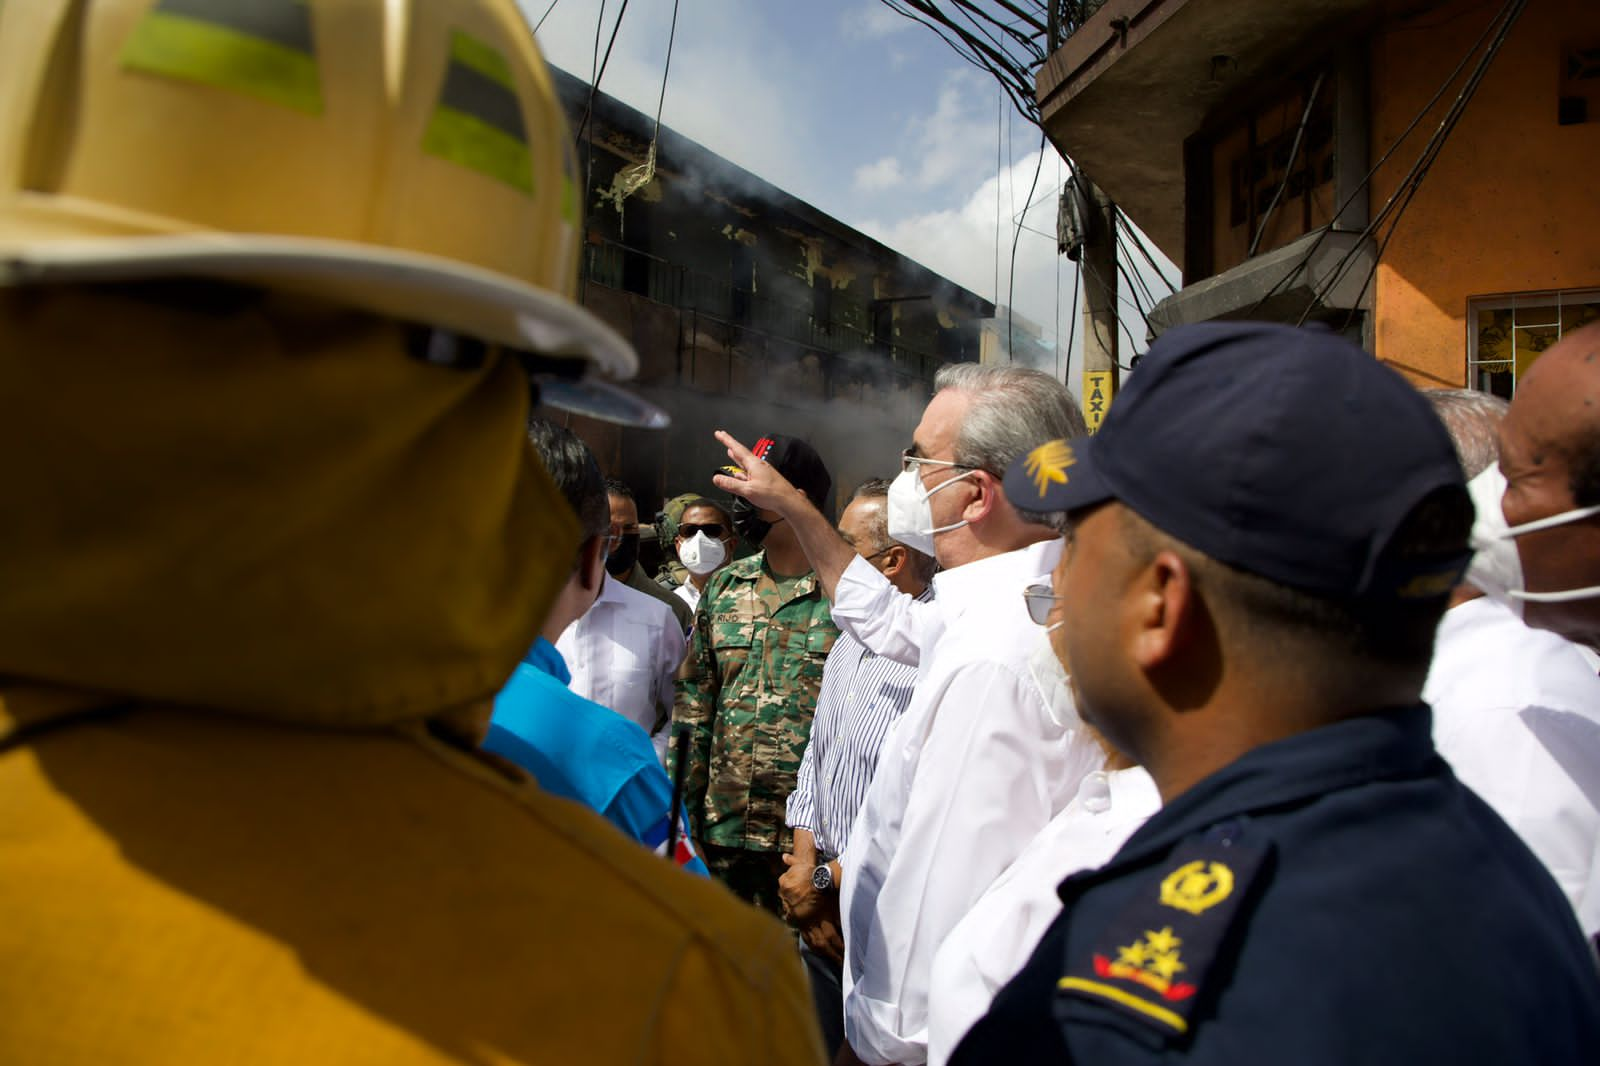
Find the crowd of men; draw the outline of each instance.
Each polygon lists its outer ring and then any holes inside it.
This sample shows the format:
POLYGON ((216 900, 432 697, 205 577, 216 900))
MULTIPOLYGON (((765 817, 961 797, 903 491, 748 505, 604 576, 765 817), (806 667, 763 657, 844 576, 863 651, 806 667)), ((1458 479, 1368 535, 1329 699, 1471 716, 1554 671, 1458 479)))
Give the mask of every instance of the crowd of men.
POLYGON ((265 5, 44 1, 0 6, 0 406, 0 461, 9 504, 0 552, 0 1062, 338 1062, 1121 1063, 1596 1062, 1600 1039, 1600 324, 1571 331, 1527 368, 1509 405, 1470 391, 1423 391, 1331 331, 1236 321, 1173 328, 1153 344, 1092 437, 1065 385, 1020 366, 946 365, 904 452, 843 497, 813 443, 775 431, 747 445, 717 430, 729 465, 676 498, 670 578, 658 583, 641 564, 639 503, 564 422, 571 411, 651 425, 660 413, 611 382, 636 364, 628 345, 574 303, 573 161, 541 58, 513 0, 265 5))

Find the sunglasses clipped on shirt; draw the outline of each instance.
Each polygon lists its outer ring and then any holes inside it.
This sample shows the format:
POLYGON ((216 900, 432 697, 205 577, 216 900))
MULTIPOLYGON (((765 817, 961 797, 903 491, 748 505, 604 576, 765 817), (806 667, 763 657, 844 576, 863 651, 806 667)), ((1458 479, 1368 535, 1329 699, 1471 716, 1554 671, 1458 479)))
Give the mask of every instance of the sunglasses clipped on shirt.
POLYGON ((703 532, 712 539, 723 539, 725 532, 725 526, 720 523, 714 523, 696 524, 680 524, 677 531, 682 538, 691 538, 697 533, 703 532))
POLYGON ((1048 623, 1050 611, 1055 601, 1064 597, 1054 594, 1051 585, 1043 583, 1029 585, 1022 591, 1030 618, 1035 624, 1043 626, 1048 623))

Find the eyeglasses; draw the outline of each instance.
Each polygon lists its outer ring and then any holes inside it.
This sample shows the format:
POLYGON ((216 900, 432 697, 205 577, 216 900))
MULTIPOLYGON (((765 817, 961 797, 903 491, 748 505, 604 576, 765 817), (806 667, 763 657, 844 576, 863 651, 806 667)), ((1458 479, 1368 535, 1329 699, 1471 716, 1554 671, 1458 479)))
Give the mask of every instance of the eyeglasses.
POLYGON ((975 470, 979 468, 967 464, 935 459, 914 455, 908 449, 901 452, 901 471, 906 472, 923 465, 944 467, 956 469, 975 470))
POLYGON ((722 539, 725 531, 724 525, 720 523, 714 523, 694 524, 679 524, 678 531, 679 535, 685 539, 691 538, 698 533, 703 533, 714 539, 722 539))
POLYGON ((1053 593, 1052 587, 1048 584, 1041 583, 1028 586, 1022 592, 1030 619, 1036 624, 1042 626, 1048 624, 1050 611, 1055 601, 1066 598, 1053 593))

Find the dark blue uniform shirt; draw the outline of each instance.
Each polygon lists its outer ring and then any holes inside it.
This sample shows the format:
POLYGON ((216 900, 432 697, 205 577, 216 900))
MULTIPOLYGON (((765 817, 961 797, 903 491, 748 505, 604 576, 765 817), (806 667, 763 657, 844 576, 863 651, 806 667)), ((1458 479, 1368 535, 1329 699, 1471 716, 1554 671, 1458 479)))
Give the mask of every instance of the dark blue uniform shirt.
POLYGON ((1189 789, 1148 822, 1104 868, 1070 877, 1059 888, 1065 907, 1024 966, 958 1048, 952 1063, 1113 1063, 1172 1061, 1224 1064, 1600 1064, 1600 976, 1568 903, 1547 872, 1498 816, 1455 778, 1433 747, 1429 709, 1420 706, 1354 718, 1258 748, 1189 789))

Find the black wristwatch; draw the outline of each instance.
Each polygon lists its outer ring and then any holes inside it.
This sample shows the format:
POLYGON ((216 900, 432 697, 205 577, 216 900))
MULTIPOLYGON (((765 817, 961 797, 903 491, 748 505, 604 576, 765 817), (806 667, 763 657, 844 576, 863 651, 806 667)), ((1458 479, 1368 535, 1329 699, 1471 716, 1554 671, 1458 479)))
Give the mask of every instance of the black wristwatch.
POLYGON ((812 876, 812 886, 819 892, 827 892, 832 890, 836 887, 831 867, 827 862, 817 864, 814 868, 812 876))

